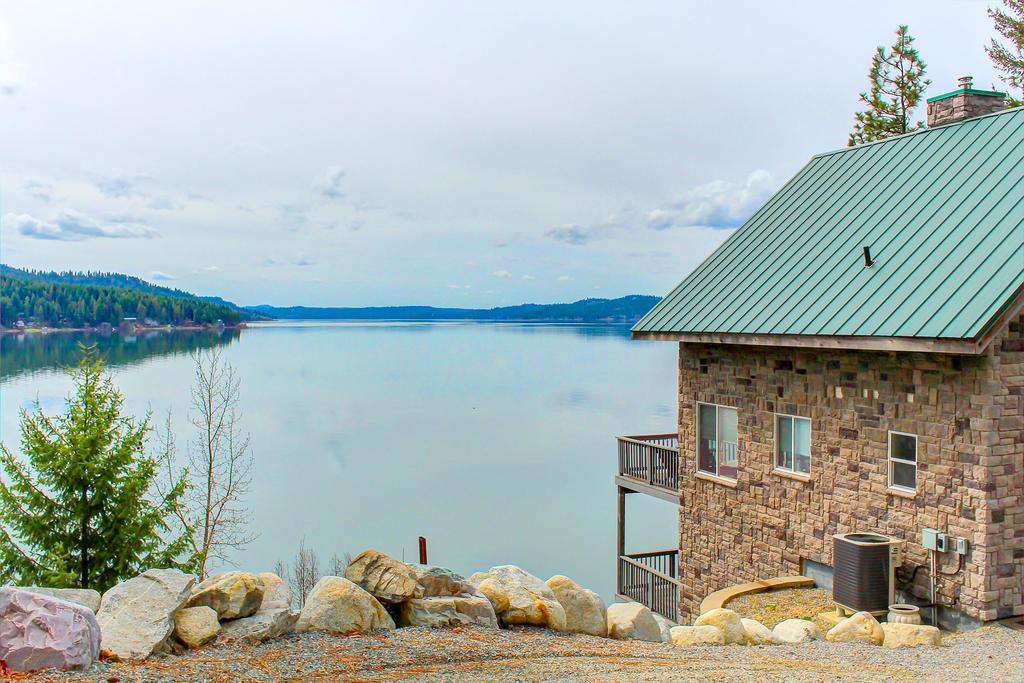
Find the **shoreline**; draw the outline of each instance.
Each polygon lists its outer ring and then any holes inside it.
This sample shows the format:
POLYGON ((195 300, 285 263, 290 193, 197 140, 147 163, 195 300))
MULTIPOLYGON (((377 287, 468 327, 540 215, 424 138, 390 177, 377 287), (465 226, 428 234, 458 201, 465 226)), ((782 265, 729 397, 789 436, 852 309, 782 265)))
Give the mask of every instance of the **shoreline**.
MULTIPOLYGON (((64 327, 56 328, 50 327, 17 329, 4 327, 0 329, 0 335, 26 335, 72 333, 96 334, 106 336, 122 335, 118 327, 112 327, 109 332, 105 332, 96 327, 64 327)), ((136 334, 154 331, 159 332, 184 331, 203 331, 221 329, 243 329, 248 325, 244 322, 236 325, 167 325, 140 327, 135 330, 136 334)))

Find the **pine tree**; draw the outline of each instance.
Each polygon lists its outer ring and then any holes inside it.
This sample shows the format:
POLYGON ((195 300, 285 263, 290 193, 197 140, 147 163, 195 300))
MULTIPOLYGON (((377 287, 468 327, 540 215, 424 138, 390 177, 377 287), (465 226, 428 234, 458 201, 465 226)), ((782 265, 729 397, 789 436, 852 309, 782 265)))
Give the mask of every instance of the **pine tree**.
POLYGON ((79 346, 83 356, 77 366, 69 370, 75 384, 64 415, 53 417, 45 415, 38 403, 33 412, 22 410, 20 432, 25 461, 15 457, 5 446, 0 445, 0 467, 7 477, 0 479, 0 582, 105 589, 150 567, 185 566, 177 561, 187 549, 184 535, 175 536, 167 521, 186 488, 183 476, 172 483, 164 496, 154 495, 159 463, 144 452, 150 428, 148 417, 142 420, 122 415, 123 400, 92 347, 79 346))
POLYGON ((912 122, 911 115, 931 81, 924 78, 926 66, 913 46, 914 38, 910 35, 908 25, 900 25, 896 31, 896 40, 888 50, 882 46, 877 47, 868 76, 871 85, 869 93, 860 93, 860 99, 867 107, 865 111, 855 113, 856 123, 847 144, 852 146, 903 134, 923 127, 922 121, 912 122))
POLYGON ((989 9, 988 14, 993 20, 996 31, 1008 41, 1007 45, 993 38, 989 46, 985 48, 988 55, 998 70, 1002 72, 1001 79, 1011 87, 1021 90, 1021 100, 1012 96, 1008 98, 1008 107, 1024 106, 1024 0, 1003 0, 1003 4, 1009 11, 998 9, 989 9))

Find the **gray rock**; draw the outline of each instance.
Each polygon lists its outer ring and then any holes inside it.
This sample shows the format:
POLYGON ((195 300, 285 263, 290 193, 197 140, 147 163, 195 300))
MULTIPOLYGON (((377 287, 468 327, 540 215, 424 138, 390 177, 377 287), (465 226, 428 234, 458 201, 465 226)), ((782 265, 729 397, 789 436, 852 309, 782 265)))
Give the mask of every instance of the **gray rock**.
POLYGON ((651 642, 662 642, 661 628, 653 616, 653 612, 645 606, 634 602, 614 603, 607 608, 608 632, 608 637, 615 639, 624 640, 636 639, 651 642))
POLYGON ((0 658, 12 671, 30 671, 49 668, 72 669, 87 669, 96 659, 100 653, 101 630, 94 613, 87 607, 34 592, 9 587, 0 589, 0 658))
POLYGON ((183 606, 189 597, 196 578, 175 569, 152 569, 114 586, 103 595, 100 609, 96 616, 103 634, 103 647, 122 660, 143 659, 158 651, 167 650, 169 637, 174 631, 173 614, 183 606))
POLYGON ((417 599, 411 599, 401 604, 399 618, 400 626, 445 627, 463 625, 475 625, 493 628, 498 628, 498 621, 491 602, 484 595, 472 596, 434 596, 417 599))
POLYGON ((652 611, 652 615, 660 627, 661 633, 662 641, 666 643, 671 643, 672 641, 671 629, 677 625, 679 625, 657 613, 652 611))
POLYGON ((23 590, 52 597, 86 607, 95 613, 99 610, 101 599, 101 595, 98 591, 90 589, 64 588, 53 588, 34 586, 23 587, 23 590))
POLYGON ((264 611, 273 609, 292 608, 292 596, 291 591, 287 583, 279 576, 271 572, 264 572, 257 575, 263 582, 264 586, 264 595, 258 611, 264 611))
POLYGON ((366 550, 358 555, 345 570, 345 578, 359 586, 379 600, 393 604, 400 603, 408 599, 422 597, 423 591, 418 582, 416 573, 409 566, 375 550, 366 550))
POLYGON ((409 565, 415 573, 417 581, 423 590, 422 597, 443 596, 478 595, 476 588, 466 580, 466 578, 447 568, 438 566, 417 564, 409 565))
POLYGON ((260 643, 277 637, 292 630, 300 614, 288 608, 273 608, 266 610, 261 610, 251 616, 223 622, 220 636, 225 639, 242 641, 252 643, 260 643))

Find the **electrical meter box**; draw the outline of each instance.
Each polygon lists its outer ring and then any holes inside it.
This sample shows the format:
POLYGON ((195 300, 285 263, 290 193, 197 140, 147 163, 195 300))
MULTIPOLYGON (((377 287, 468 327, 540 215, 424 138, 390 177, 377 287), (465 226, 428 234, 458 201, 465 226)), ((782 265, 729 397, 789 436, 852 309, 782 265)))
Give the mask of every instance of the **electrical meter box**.
POLYGON ((927 549, 942 553, 947 552, 946 535, 935 529, 925 528, 922 531, 922 545, 927 549))

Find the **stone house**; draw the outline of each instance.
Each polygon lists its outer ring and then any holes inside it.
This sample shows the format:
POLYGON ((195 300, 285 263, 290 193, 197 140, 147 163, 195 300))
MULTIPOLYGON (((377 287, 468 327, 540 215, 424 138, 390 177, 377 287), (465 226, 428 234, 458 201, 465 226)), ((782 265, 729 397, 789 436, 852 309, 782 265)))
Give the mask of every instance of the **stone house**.
POLYGON ((668 616, 693 617, 706 594, 736 583, 805 572, 829 576, 834 533, 872 531, 904 541, 899 586, 908 599, 939 604, 947 616, 981 622, 1024 613, 1024 108, 1005 110, 1003 94, 973 89, 968 80, 959 90, 928 100, 928 127, 907 135, 817 155, 633 328, 633 337, 679 343, 678 434, 619 438, 619 596, 642 601, 668 616), (646 493, 679 504, 678 553, 624 553, 625 496, 646 493), (921 536, 924 527, 967 540, 966 554, 937 553, 934 577, 921 536))

